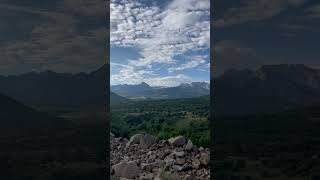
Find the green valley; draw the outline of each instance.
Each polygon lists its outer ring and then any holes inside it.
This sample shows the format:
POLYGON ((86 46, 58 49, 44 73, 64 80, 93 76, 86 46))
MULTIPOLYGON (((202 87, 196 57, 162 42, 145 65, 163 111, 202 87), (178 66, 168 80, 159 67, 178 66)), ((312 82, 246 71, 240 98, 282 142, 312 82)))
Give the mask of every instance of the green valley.
POLYGON ((137 133, 147 133, 155 135, 161 139, 165 139, 179 135, 182 135, 190 139, 198 146, 208 147, 210 138, 209 129, 209 109, 210 99, 208 95, 196 98, 175 99, 159 100, 129 101, 111 104, 111 132, 118 136, 125 137, 127 138, 137 133))

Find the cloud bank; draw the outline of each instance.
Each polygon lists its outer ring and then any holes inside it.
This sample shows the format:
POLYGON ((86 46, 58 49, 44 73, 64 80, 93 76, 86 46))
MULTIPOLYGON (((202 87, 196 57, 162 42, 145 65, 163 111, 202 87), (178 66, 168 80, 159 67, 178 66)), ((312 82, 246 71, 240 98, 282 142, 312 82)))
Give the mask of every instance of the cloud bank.
POLYGON ((182 70, 196 68, 209 62, 208 54, 202 56, 198 53, 210 49, 210 0, 174 0, 164 5, 148 4, 133 0, 111 0, 110 8, 111 18, 110 26, 111 32, 110 38, 111 42, 111 47, 135 48, 140 58, 131 59, 126 62, 127 66, 122 68, 118 73, 112 74, 111 83, 134 83, 143 81, 158 82, 157 85, 165 84, 169 85, 180 83, 179 77, 189 81, 191 78, 183 74, 182 70), (163 67, 168 74, 167 77, 157 75, 155 71, 155 67, 163 67), (173 81, 177 83, 170 83, 167 81, 173 81), (181 72, 172 73, 179 70, 181 72))

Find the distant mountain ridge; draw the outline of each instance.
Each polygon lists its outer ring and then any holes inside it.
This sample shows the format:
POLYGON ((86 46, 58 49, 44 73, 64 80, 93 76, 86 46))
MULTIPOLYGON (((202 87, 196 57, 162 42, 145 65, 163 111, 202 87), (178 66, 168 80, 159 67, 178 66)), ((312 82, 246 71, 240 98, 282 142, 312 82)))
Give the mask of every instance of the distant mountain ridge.
POLYGON ((127 84, 111 86, 111 91, 121 96, 132 99, 166 99, 185 98, 189 98, 202 96, 209 95, 210 93, 210 86, 208 83, 204 82, 193 82, 189 84, 185 83, 175 87, 152 87, 143 81, 142 83, 135 85, 129 85, 127 84))
POLYGON ((17 100, 25 104, 38 106, 39 105, 62 106, 103 105, 107 104, 107 75, 109 72, 109 64, 106 64, 97 70, 90 73, 80 73, 76 74, 58 73, 50 71, 40 72, 41 73, 32 72, 24 74, 11 76, 0 76, 0 93, 4 94, 17 100))
POLYGON ((153 88, 146 83, 144 82, 141 83, 136 85, 133 85, 123 84, 119 85, 111 86, 111 91, 118 94, 122 96, 130 97, 130 96, 145 92, 146 91, 153 90, 153 88))
POLYGON ((285 64, 281 65, 266 65, 256 70, 229 70, 219 77, 212 80, 214 87, 214 96, 215 112, 218 114, 232 115, 230 114, 245 114, 271 112, 286 110, 288 109, 320 103, 320 71, 303 65, 290 65, 285 64))

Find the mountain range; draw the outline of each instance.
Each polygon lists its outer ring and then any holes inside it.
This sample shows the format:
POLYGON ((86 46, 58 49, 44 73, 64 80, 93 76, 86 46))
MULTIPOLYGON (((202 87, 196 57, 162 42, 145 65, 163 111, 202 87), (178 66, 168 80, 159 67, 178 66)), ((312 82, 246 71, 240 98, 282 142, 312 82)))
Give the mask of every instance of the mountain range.
MULTIPOLYGON (((48 71, 39 73, 33 72, 12 76, 0 76, 0 93, 17 101, 30 106, 69 106, 106 105, 110 96, 111 102, 116 102, 125 101, 129 99, 164 99, 187 98, 209 95, 210 91, 209 84, 204 82, 195 82, 188 84, 182 84, 176 87, 152 87, 146 83, 134 85, 118 85, 110 87, 111 91, 109 97, 107 94, 108 88, 107 75, 109 72, 109 65, 107 64, 96 70, 90 73, 81 73, 75 74, 59 73, 48 71)), ((230 70, 219 76, 212 79, 211 83, 214 89, 212 95, 214 101, 212 107, 217 114, 243 114, 280 111, 302 106, 320 104, 320 70, 311 68, 303 65, 285 65, 266 65, 254 70, 230 70)))
POLYGON ((303 65, 290 65, 284 64, 282 65, 265 65, 256 70, 231 70, 227 71, 222 75, 212 80, 214 87, 214 111, 218 114, 228 115, 237 114, 251 114, 260 113, 281 111, 298 107, 312 105, 320 103, 320 71, 303 65))
POLYGON ((185 98, 189 98, 202 96, 209 95, 210 93, 210 86, 208 83, 204 82, 193 82, 189 84, 182 84, 178 86, 174 87, 152 87, 143 81, 142 83, 135 85, 127 85, 129 84, 117 85, 111 86, 111 91, 121 96, 131 99, 168 99, 185 98))
POLYGON ((98 105, 103 105, 107 104, 107 75, 109 72, 109 65, 106 64, 95 71, 88 73, 69 74, 67 73, 58 73, 50 71, 40 72, 41 73, 33 72, 19 75, 5 76, 0 76, 0 93, 4 94, 17 100, 25 104, 35 106, 44 106, 48 105, 53 106, 75 106, 98 105))

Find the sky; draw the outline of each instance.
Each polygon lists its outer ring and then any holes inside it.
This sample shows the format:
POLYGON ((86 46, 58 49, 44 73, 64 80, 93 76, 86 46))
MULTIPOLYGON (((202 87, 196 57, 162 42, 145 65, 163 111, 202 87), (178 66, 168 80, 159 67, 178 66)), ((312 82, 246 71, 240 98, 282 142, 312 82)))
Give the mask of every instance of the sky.
POLYGON ((165 0, 161 1, 131 0, 110 0, 110 55, 111 77, 111 85, 122 84, 137 84, 145 82, 152 86, 176 86, 182 83, 186 83, 202 81, 209 82, 210 76, 210 0, 165 0))
POLYGON ((0 0, 0 75, 22 74, 32 71, 44 71, 49 70, 59 72, 75 73, 82 72, 89 72, 97 69, 107 62, 106 44, 109 32, 107 30, 106 13, 108 10, 106 1, 94 0, 87 1, 71 0, 30 0, 26 1, 16 0, 0 0))
MULTIPOLYGON (((319 49, 320 35, 320 0, 213 0, 212 7, 213 18, 210 22, 215 26, 212 30, 214 35, 209 43, 209 0, 146 0, 118 1, 111 0, 111 18, 110 27, 112 84, 127 83, 132 84, 145 81, 153 85, 164 85, 173 86, 182 82, 201 81, 207 81, 209 77, 209 45, 212 45, 211 53, 214 57, 215 70, 219 75, 228 69, 235 68, 241 69, 246 68, 254 69, 264 64, 278 64, 282 63, 301 64, 320 68, 320 53, 319 49)), ((26 1, 16 0, 0 0, 0 75, 20 74, 32 71, 43 71, 48 70, 73 73, 93 71, 102 66, 109 59, 106 47, 108 37, 109 19, 106 15, 108 1, 92 0, 88 1, 70 0, 30 0, 26 1)))
POLYGON ((212 39, 212 51, 214 58, 216 76, 218 76, 229 69, 255 69, 266 64, 303 64, 315 68, 320 68, 320 53, 319 49, 320 35, 320 0, 227 0, 214 0, 213 11, 214 12, 212 22, 214 27, 213 31, 214 35, 212 39))

